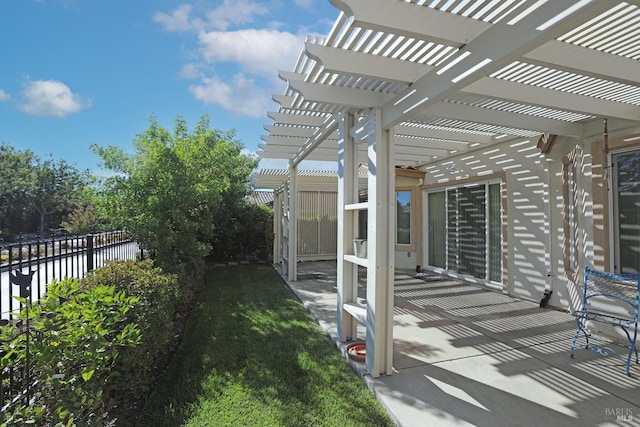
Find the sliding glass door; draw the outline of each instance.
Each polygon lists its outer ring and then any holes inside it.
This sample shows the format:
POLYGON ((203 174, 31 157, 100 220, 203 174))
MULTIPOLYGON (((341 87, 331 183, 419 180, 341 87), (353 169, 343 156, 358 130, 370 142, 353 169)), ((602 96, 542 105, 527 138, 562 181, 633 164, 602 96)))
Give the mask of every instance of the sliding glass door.
POLYGON ((427 193, 426 223, 427 227, 427 260, 430 266, 443 268, 458 273, 496 282, 500 282, 502 273, 502 233, 500 183, 482 183, 439 190, 427 193))
POLYGON ((428 193, 427 199, 428 203, 427 209, 428 225, 427 239, 428 245, 428 264, 433 267, 446 268, 446 244, 447 240, 446 229, 446 204, 445 191, 428 193))
POLYGON ((614 271, 618 273, 640 273, 640 150, 612 155, 612 166, 613 190, 612 194, 613 210, 614 252, 614 271))

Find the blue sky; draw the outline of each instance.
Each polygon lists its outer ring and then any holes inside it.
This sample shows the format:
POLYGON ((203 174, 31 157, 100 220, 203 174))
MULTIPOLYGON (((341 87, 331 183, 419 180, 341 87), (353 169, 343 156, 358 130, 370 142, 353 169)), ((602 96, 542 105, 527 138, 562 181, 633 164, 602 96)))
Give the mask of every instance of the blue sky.
MULTIPOLYGON (((326 0, 289 0, 285 1, 227 0, 181 2, 161 0, 0 0, 0 141, 21 150, 30 149, 42 158, 52 153, 55 159, 64 159, 82 169, 98 170, 99 160, 89 149, 90 144, 119 146, 131 152, 134 137, 147 128, 149 115, 154 114, 161 125, 172 130, 175 117, 181 114, 191 126, 205 113, 209 115, 213 127, 223 130, 235 129, 238 137, 249 151, 254 152, 266 132, 262 125, 271 123, 265 112, 278 109, 270 95, 283 93, 285 85, 277 76, 277 69, 292 70, 307 34, 327 35, 339 12, 326 0)), ((262 160, 259 168, 285 167, 287 163, 262 160)))

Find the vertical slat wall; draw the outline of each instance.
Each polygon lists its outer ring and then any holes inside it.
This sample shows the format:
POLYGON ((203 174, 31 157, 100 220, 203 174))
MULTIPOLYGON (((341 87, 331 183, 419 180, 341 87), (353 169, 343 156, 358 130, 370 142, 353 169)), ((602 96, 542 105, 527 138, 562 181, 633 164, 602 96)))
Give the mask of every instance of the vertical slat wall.
POLYGON ((322 191, 299 191, 298 196, 298 255, 303 259, 324 259, 336 257, 337 252, 337 193, 322 191))
POLYGON ((337 255, 337 193, 333 192, 318 192, 319 202, 319 236, 320 234, 318 253, 325 255, 337 255))
POLYGON ((318 208, 320 207, 318 201, 318 192, 300 191, 298 198, 298 255, 302 256, 318 254, 319 237, 318 232, 319 227, 318 222, 318 208))

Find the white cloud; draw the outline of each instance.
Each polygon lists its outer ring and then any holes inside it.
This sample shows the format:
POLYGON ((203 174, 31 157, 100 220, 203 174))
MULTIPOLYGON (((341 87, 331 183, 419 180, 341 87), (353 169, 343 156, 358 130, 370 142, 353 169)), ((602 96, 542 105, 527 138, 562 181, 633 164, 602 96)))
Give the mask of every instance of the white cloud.
MULTIPOLYGON (((203 3, 182 4, 168 13, 158 12, 152 17, 165 31, 180 32, 191 32, 197 35, 196 49, 190 52, 189 58, 178 73, 179 77, 195 81, 189 87, 189 91, 199 100, 206 104, 216 104, 229 111, 252 117, 262 117, 264 113, 272 104, 271 93, 282 85, 277 75, 277 70, 290 69, 294 66, 304 42, 304 35, 277 30, 282 24, 274 21, 264 22, 264 17, 270 12, 265 3, 253 0, 223 0, 216 8, 206 9, 199 7, 203 3), (246 28, 250 24, 262 18, 261 28, 246 28), (239 74, 232 77, 225 72, 223 68, 239 74), (229 67, 220 67, 222 63, 232 65, 229 67), (258 83, 252 77, 259 78, 258 83)), ((296 0, 299 5, 309 4, 309 0, 296 0)))
POLYGON ((184 64, 179 74, 180 78, 190 79, 194 79, 200 77, 204 77, 200 65, 195 63, 188 63, 184 64))
POLYGON ((205 60, 209 62, 235 62, 239 64, 244 72, 263 75, 276 78, 277 69, 290 69, 294 65, 304 41, 303 37, 287 32, 265 29, 248 29, 228 32, 215 32, 201 33, 199 37, 201 46, 201 52, 205 60))
POLYGON ((83 100, 79 95, 73 93, 68 86, 59 81, 53 80, 39 80, 28 82, 22 92, 23 102, 19 107, 25 113, 32 115, 63 117, 67 115, 76 113, 85 108, 90 107, 91 102, 83 100))
POLYGON ((305 8, 309 8, 312 4, 312 0, 294 0, 294 3, 299 6, 305 8))
POLYGON ((200 12, 207 18, 192 17, 194 10, 192 5, 188 4, 181 4, 169 13, 161 12, 154 13, 153 20, 161 25, 165 31, 174 32, 203 31, 212 29, 225 31, 232 25, 239 26, 254 22, 255 17, 264 16, 270 11, 264 4, 248 0, 226 0, 218 7, 200 12))
POLYGON ((196 30, 202 27, 202 21, 197 18, 193 20, 191 18, 192 6, 187 4, 182 4, 169 13, 160 12, 154 13, 153 20, 161 25, 165 31, 174 32, 183 32, 196 30))
POLYGON ((247 0, 224 0, 223 4, 214 9, 210 10, 206 14, 208 21, 212 28, 222 30, 226 30, 231 25, 242 25, 253 22, 255 16, 264 16, 270 11, 264 4, 247 0))
POLYGON ((0 102, 2 102, 6 101, 10 99, 10 97, 4 90, 0 89, 0 102))
POLYGON ((271 101, 269 93, 256 85, 254 80, 248 79, 243 74, 236 74, 230 84, 223 81, 217 76, 203 78, 200 84, 193 84, 189 86, 190 92, 199 100, 206 104, 213 104, 218 105, 229 111, 245 116, 257 118, 262 117, 269 106, 271 101))

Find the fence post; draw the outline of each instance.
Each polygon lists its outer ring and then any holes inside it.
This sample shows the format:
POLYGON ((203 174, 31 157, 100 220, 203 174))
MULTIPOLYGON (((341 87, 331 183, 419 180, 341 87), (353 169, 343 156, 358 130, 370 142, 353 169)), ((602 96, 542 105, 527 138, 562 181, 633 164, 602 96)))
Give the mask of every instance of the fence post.
POLYGON ((86 236, 87 244, 87 272, 93 271, 94 267, 94 234, 90 234, 86 236))

